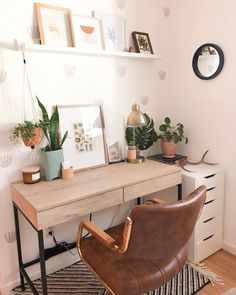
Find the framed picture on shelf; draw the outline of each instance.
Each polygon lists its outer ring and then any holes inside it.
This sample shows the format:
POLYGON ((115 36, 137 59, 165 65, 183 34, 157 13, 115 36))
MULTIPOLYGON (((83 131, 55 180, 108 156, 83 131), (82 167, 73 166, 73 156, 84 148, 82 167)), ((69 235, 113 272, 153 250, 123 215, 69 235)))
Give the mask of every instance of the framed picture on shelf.
POLYGON ((60 119, 60 129, 62 134, 68 130, 68 137, 63 145, 63 152, 64 160, 70 162, 75 171, 83 170, 96 167, 103 166, 108 164, 107 150, 105 142, 105 132, 102 107, 97 105, 68 105, 64 106, 58 106, 58 108, 60 119))
POLYGON ((56 46, 72 47, 72 39, 70 27, 70 20, 69 16, 71 12, 71 10, 67 8, 58 7, 39 3, 35 3, 37 17, 40 36, 41 44, 47 45, 56 46))
POLYGON ((99 49, 99 50, 103 49, 102 39, 99 19, 92 17, 82 16, 74 14, 70 14, 71 20, 71 27, 73 42, 74 47, 80 48, 83 49, 99 49))
POLYGON ((148 33, 140 32, 133 31, 132 36, 134 42, 135 48, 138 53, 147 54, 154 54, 150 40, 148 33))
POLYGON ((121 52, 126 50, 126 36, 125 21, 125 17, 106 13, 94 11, 93 10, 92 15, 95 17, 100 19, 103 33, 104 42, 104 46, 106 50, 115 51, 121 51, 121 52))
POLYGON ((108 146, 108 153, 109 163, 112 163, 119 162, 123 159, 121 159, 121 154, 119 144, 118 142, 113 142, 115 143, 109 143, 108 146))

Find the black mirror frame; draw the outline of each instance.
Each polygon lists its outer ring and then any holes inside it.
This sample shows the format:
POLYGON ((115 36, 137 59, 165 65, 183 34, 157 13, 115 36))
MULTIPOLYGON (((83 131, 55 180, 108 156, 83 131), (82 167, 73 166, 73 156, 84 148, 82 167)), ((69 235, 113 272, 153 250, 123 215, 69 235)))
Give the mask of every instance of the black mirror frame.
POLYGON ((218 46, 212 43, 207 43, 205 44, 204 44, 198 48, 193 57, 192 64, 193 70, 197 77, 203 80, 209 80, 214 78, 219 75, 223 68, 224 64, 224 55, 222 49, 218 46), (198 65, 198 60, 200 53, 201 55, 202 49, 205 47, 213 47, 218 52, 219 56, 219 65, 217 71, 212 75, 208 77, 203 76, 199 70, 198 65))

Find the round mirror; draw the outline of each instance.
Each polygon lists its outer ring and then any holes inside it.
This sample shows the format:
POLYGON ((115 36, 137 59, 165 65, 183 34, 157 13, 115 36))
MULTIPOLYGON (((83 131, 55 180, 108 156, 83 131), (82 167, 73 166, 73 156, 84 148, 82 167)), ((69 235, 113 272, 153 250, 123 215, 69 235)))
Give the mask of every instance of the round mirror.
POLYGON ((200 79, 207 80, 215 78, 221 71, 223 67, 224 63, 224 56, 223 52, 220 47, 214 44, 208 43, 199 47, 195 53, 193 59, 192 64, 194 72, 200 79))

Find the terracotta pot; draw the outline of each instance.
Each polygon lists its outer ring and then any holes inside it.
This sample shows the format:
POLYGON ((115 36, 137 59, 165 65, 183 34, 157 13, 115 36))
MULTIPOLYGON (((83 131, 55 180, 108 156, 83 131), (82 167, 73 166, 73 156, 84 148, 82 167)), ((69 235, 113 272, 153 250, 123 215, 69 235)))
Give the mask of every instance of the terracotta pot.
POLYGON ((176 143, 173 142, 175 141, 169 141, 163 138, 161 140, 161 148, 163 153, 163 157, 166 158, 174 158, 176 153, 176 143))
MULTIPOLYGON (((28 147, 34 148, 36 145, 40 144, 42 137, 42 133, 41 128, 36 128, 31 131, 34 133, 34 137, 29 139, 23 139, 24 144, 28 147)), ((24 132, 25 131, 21 132, 24 133, 24 132)))

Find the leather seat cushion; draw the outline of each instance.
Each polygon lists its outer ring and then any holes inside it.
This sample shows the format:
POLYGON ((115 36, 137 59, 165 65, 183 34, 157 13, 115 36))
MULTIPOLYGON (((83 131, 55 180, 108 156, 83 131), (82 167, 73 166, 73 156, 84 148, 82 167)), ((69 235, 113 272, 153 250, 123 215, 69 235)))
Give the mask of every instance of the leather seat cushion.
MULTIPOLYGON (((157 288, 166 283, 178 273, 186 262, 187 256, 186 249, 182 248, 181 250, 169 257, 157 260, 154 256, 152 260, 143 260, 141 256, 140 259, 128 259, 123 255, 113 252, 105 247, 92 236, 81 241, 81 251, 83 258, 94 270, 96 269, 99 276, 111 289, 116 295, 138 295, 157 288)), ((118 243, 122 241, 123 227, 125 226, 122 224, 105 231, 114 238, 118 243)))

